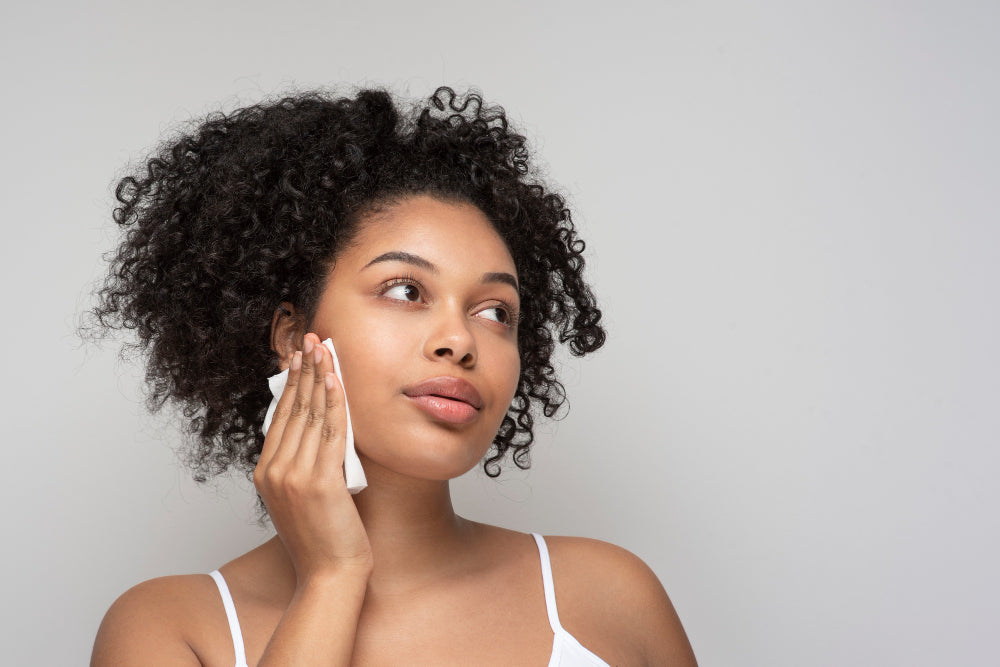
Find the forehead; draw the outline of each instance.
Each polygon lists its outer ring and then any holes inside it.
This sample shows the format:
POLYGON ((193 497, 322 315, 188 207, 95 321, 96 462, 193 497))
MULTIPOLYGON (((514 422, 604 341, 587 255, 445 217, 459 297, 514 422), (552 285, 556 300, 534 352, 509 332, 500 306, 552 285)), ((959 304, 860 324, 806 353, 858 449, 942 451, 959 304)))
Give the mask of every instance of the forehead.
POLYGON ((516 275, 514 262, 506 245, 484 213, 475 205, 465 202, 446 201, 426 195, 416 195, 399 201, 362 218, 358 232, 350 246, 338 258, 338 264, 364 264, 384 252, 403 251, 423 257, 445 271, 467 271, 474 272, 505 271, 516 275))

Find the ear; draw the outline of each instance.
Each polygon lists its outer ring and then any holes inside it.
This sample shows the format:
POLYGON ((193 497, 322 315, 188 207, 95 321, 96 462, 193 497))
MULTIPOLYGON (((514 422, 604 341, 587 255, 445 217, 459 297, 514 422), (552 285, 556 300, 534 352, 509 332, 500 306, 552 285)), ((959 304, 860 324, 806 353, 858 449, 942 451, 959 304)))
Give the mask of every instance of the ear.
POLYGON ((276 309, 272 317, 270 347, 278 354, 280 371, 289 368, 292 356, 297 351, 302 349, 305 332, 305 317, 297 311, 294 305, 289 302, 282 302, 276 309))

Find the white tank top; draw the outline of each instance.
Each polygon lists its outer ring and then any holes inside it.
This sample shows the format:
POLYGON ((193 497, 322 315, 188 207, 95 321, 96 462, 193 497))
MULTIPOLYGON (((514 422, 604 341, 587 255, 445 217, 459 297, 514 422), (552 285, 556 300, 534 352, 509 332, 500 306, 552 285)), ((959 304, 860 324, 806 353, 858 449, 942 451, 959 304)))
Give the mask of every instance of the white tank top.
MULTIPOLYGON (((607 663, 586 648, 572 635, 563 628, 559 620, 549 556, 546 544, 541 535, 532 533, 539 551, 544 591, 549 622, 554 634, 552 650, 547 667, 609 667, 607 663)), ((232 597, 220 571, 216 570, 210 573, 216 583, 223 601, 233 642, 236 659, 236 667, 247 667, 243 638, 232 597)))

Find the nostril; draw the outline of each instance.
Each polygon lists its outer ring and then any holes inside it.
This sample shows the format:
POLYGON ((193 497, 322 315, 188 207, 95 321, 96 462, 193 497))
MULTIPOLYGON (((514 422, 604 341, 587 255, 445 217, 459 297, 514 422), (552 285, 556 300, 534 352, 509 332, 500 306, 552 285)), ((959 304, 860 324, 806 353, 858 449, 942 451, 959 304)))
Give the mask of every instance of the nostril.
MULTIPOLYGON (((435 356, 441 357, 450 356, 455 356, 454 350, 446 347, 438 348, 434 351, 435 356)), ((476 356, 471 352, 466 352, 461 358, 458 363, 465 364, 471 364, 476 356)))

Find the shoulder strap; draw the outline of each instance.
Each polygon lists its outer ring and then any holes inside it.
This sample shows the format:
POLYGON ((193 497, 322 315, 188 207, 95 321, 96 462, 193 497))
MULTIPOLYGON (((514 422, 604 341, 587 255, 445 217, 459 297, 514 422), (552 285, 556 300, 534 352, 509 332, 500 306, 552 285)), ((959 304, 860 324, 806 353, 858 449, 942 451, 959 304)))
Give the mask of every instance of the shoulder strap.
POLYGON ((535 533, 531 533, 535 540, 538 548, 541 564, 543 583, 545 597, 548 616, 550 624, 554 633, 559 634, 564 631, 559 620, 555 596, 554 587, 549 556, 546 544, 542 536, 535 533))
POLYGON ((246 661, 244 645, 241 630, 232 597, 224 578, 219 570, 214 570, 210 574, 218 587, 225 609, 233 642, 236 661, 236 667, 242 667, 246 665, 246 661))

